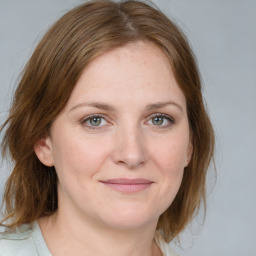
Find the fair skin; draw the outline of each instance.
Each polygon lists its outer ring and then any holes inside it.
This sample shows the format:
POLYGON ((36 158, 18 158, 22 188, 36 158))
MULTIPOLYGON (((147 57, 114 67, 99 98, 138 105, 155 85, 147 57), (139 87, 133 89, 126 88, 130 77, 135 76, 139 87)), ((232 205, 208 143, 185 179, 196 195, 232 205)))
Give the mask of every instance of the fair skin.
POLYGON ((175 80, 168 59, 162 51, 151 43, 137 42, 105 53, 94 60, 87 66, 77 83, 66 106, 53 123, 48 136, 40 139, 35 146, 35 152, 42 163, 48 166, 54 166, 59 179, 58 190, 58 210, 50 217, 40 219, 39 224, 48 247, 53 256, 66 255, 74 255, 81 256, 88 255, 151 256, 162 255, 153 238, 159 217, 169 206, 175 197, 181 184, 184 168, 188 164, 192 149, 189 136, 189 127, 186 110, 186 100, 175 80))

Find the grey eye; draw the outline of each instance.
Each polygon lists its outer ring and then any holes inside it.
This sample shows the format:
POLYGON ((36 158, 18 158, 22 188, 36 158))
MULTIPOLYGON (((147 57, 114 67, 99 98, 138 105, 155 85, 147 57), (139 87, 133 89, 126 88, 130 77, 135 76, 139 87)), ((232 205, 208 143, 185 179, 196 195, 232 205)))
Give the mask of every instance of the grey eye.
POLYGON ((156 115, 152 115, 150 119, 148 120, 148 124, 155 126, 162 127, 160 128, 165 128, 171 126, 175 122, 173 118, 169 116, 162 114, 154 114, 156 115))
POLYGON ((102 119, 101 117, 90 117, 92 118, 88 119, 87 123, 88 121, 90 125, 93 126, 97 126, 101 125, 102 119))
POLYGON ((152 123, 155 125, 162 125, 164 121, 165 118, 161 116, 156 116, 152 118, 152 123))
POLYGON ((104 117, 100 115, 93 115, 86 117, 82 120, 81 119, 81 124, 86 127, 91 129, 102 128, 108 124, 108 123, 105 118, 106 117, 104 117))

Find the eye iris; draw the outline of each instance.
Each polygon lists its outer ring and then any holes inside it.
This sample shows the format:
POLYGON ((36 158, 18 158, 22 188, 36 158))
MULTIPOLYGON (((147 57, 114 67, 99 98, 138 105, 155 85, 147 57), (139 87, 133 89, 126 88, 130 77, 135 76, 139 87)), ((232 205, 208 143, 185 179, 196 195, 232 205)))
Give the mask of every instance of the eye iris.
POLYGON ((101 117, 92 117, 90 120, 90 125, 95 126, 99 126, 101 123, 101 117))
POLYGON ((154 125, 162 125, 164 120, 164 118, 160 116, 157 116, 153 118, 152 121, 154 125))

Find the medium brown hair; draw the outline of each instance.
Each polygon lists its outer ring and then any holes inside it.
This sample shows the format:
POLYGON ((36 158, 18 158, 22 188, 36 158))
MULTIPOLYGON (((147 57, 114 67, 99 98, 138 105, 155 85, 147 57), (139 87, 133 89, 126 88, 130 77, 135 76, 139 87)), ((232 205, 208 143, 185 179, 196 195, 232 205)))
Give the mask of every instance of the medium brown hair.
POLYGON ((204 106, 201 90, 201 84, 198 69, 191 49, 185 37, 178 27, 159 10, 151 4, 138 1, 125 1, 118 3, 108 0, 98 0, 85 3, 70 11, 58 20, 49 30, 38 45, 26 66, 23 72, 21 80, 15 93, 13 102, 8 118, 1 129, 6 128, 2 143, 2 152, 4 157, 8 152, 14 162, 14 168, 6 184, 3 203, 7 212, 1 224, 10 227, 15 227, 24 223, 30 223, 41 217, 50 215, 55 212, 58 206, 57 195, 57 177, 54 167, 46 167, 38 159, 34 151, 35 142, 49 131, 52 123, 66 104, 74 87, 85 67, 96 57, 103 53, 124 45, 142 40, 153 43, 165 52, 168 57, 177 82, 186 97, 188 117, 193 147, 193 151, 190 163, 185 169, 181 186, 176 197, 171 205, 160 217, 157 228, 163 230, 166 241, 170 241, 182 231, 198 210, 201 203, 205 205, 206 181, 206 174, 214 149, 214 137, 213 130, 204 106))

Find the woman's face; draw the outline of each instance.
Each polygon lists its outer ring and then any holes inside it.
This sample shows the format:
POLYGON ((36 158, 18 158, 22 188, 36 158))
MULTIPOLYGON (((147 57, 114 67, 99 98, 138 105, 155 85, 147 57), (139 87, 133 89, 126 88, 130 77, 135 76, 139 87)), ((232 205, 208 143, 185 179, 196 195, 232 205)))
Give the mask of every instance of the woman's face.
POLYGON ((80 217, 88 221, 97 221, 97 225, 105 225, 117 228, 130 228, 141 227, 150 223, 157 223, 158 218, 171 204, 181 184, 184 168, 188 163, 192 149, 190 144, 189 129, 185 98, 174 78, 168 59, 162 51, 150 43, 139 42, 135 44, 125 46, 106 53, 98 57, 89 64, 82 74, 75 87, 66 106, 53 123, 49 136, 39 141, 35 147, 35 151, 41 161, 48 166, 53 165, 56 169, 59 181, 58 188, 58 210, 72 218, 80 217))

